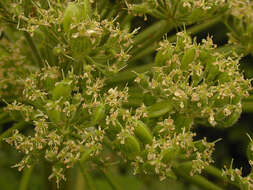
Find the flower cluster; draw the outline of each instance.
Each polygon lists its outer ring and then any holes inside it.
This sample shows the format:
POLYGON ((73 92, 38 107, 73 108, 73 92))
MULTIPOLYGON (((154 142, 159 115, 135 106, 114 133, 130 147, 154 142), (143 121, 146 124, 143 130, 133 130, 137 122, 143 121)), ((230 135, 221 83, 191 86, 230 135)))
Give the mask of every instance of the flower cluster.
POLYGON ((11 40, 4 36, 6 34, 3 34, 3 37, 0 41, 2 43, 0 47, 1 54, 0 57, 0 98, 3 99, 8 102, 19 97, 22 92, 23 86, 22 82, 20 79, 21 77, 26 76, 27 73, 32 72, 36 69, 27 59, 25 55, 27 52, 27 50, 22 49, 24 41, 24 38, 19 36, 18 35, 19 39, 14 43, 13 44, 11 40), (27 66, 22 66, 22 65, 25 61, 27 62, 27 66))
MULTIPOLYGON (((143 1, 127 0, 121 1, 97 0, 50 0, 46 1, 40 0, 31 2, 24 0, 4 0, 0 4, 0 31, 8 32, 12 38, 7 35, 0 36, 0 40, 5 45, 0 45, 0 103, 5 103, 4 114, 0 113, 0 118, 8 118, 7 122, 15 123, 10 129, 4 130, 2 139, 23 153, 23 159, 14 166, 21 170, 44 160, 52 165, 52 172, 48 179, 55 178, 57 183, 66 179, 66 170, 74 167, 77 162, 81 166, 88 161, 99 167, 116 163, 126 162, 134 168, 134 174, 152 175, 160 178, 176 180, 178 176, 182 176, 178 170, 185 169, 185 174, 189 177, 201 175, 202 171, 213 163, 212 155, 216 141, 210 142, 204 137, 198 137, 194 129, 195 125, 201 125, 224 128, 232 126, 239 118, 242 111, 242 99, 248 96, 251 89, 251 80, 245 80, 239 69, 239 56, 235 53, 227 54, 219 52, 209 36, 199 44, 185 32, 179 32, 175 35, 176 41, 173 43, 166 39, 159 41, 172 27, 195 24, 213 16, 230 14, 226 24, 235 26, 229 40, 237 43, 241 35, 245 37, 240 43, 247 52, 251 51, 251 41, 247 41, 251 33, 252 14, 244 15, 240 12, 253 9, 251 1, 201 0, 149 0, 143 1), (133 15, 146 15, 147 14, 161 20, 136 35, 138 31, 131 22, 133 15), (158 47, 155 55, 142 58, 140 54, 154 50, 158 47), (154 62, 138 68, 137 61, 141 57, 141 61, 154 62), (154 35, 158 25, 164 27, 154 35), (9 8, 4 5, 11 1, 9 8), (127 15, 128 10, 132 15, 127 15), (117 81, 118 76, 122 77, 117 81)), ((252 188, 252 174, 246 177, 241 177, 241 170, 224 169, 223 176, 246 190, 252 188)), ((251 164, 253 159, 251 142, 248 149, 248 156, 251 164)))
POLYGON ((211 38, 203 40, 203 44, 199 45, 183 32, 178 34, 178 38, 176 43, 172 44, 165 40, 160 43, 160 47, 156 56, 155 65, 151 71, 144 74, 138 74, 136 81, 143 89, 143 93, 157 98, 157 104, 161 103, 161 107, 166 106, 164 111, 154 116, 156 117, 168 114, 173 118, 177 118, 180 113, 190 126, 191 122, 187 122, 187 118, 191 118, 195 123, 208 124, 212 126, 222 126, 224 127, 233 125, 237 120, 241 113, 241 98, 249 95, 246 89, 250 89, 250 81, 244 79, 238 68, 238 59, 227 57, 215 51, 211 38))
POLYGON ((128 8, 130 12, 136 15, 144 15, 148 14, 156 18, 171 21, 177 25, 180 25, 184 23, 189 24, 195 23, 197 21, 208 18, 214 14, 223 12, 226 8, 226 0, 182 0, 176 1, 166 0, 162 1, 152 0, 147 0, 140 3, 135 4, 127 3, 128 8))
MULTIPOLYGON (((14 102, 8 105, 6 109, 11 113, 16 120, 23 120, 34 125, 33 133, 27 136, 20 133, 16 130, 12 136, 6 139, 7 142, 15 146, 17 149, 25 154, 24 158, 20 163, 16 165, 20 170, 26 166, 29 166, 43 157, 54 164, 54 170, 53 174, 59 181, 65 168, 73 167, 73 164, 80 160, 83 154, 89 152, 90 155, 96 155, 101 151, 105 131, 100 120, 105 120, 104 116, 110 113, 115 115, 118 110, 121 106, 123 102, 127 100, 127 88, 121 91, 112 88, 106 91, 102 90, 104 82, 101 78, 92 76, 96 70, 91 66, 87 65, 86 72, 81 75, 75 75, 71 71, 67 75, 63 77, 58 67, 49 67, 44 69, 37 73, 33 74, 24 81, 24 89, 22 102, 14 102)), ((114 117, 106 117, 106 123, 114 122, 114 117)))
POLYGON ((232 14, 232 18, 229 17, 225 23, 230 31, 229 35, 228 33, 229 39, 229 43, 235 44, 242 50, 245 55, 250 54, 252 54, 253 50, 253 38, 252 34, 253 24, 252 26, 253 18, 253 2, 250 0, 245 1, 243 0, 231 0, 233 1, 229 1, 230 10, 229 12, 231 16, 232 14))
POLYGON ((233 162, 231 162, 231 164, 229 168, 226 167, 222 170, 222 174, 223 176, 228 178, 232 184, 234 184, 240 188, 242 190, 248 190, 253 188, 253 172, 251 172, 248 176, 244 177, 242 177, 242 168, 240 169, 236 169, 238 168, 233 169, 232 164, 233 166, 233 162))

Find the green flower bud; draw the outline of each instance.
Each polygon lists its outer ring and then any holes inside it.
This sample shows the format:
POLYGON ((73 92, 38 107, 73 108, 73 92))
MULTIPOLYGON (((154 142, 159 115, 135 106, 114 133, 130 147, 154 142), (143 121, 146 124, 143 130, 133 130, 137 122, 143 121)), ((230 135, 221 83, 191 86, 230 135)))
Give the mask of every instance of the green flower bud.
POLYGON ((178 158, 179 150, 177 147, 171 147, 167 149, 162 151, 162 160, 164 163, 168 163, 172 161, 177 159, 178 158))
POLYGON ((50 150, 51 151, 46 151, 45 156, 46 160, 51 161, 49 162, 53 162, 57 160, 57 155, 54 151, 50 150))
POLYGON ((73 25, 77 25, 77 24, 90 18, 91 18, 91 7, 89 1, 90 0, 83 0, 83 2, 81 3, 69 3, 69 4, 64 13, 64 17, 63 22, 64 31, 68 34, 71 39, 70 41, 71 45, 71 48, 73 52, 75 57, 81 56, 81 54, 85 52, 86 55, 90 50, 92 46, 89 37, 85 36, 82 36, 78 30, 77 27, 71 28, 73 25))
POLYGON ((176 131, 177 132, 179 133, 183 131, 181 130, 184 128, 187 130, 189 130, 191 127, 193 123, 193 118, 190 117, 183 114, 178 114, 180 113, 176 114, 175 114, 173 118, 176 131))
POLYGON ((145 105, 148 106, 149 106, 155 103, 156 99, 155 97, 149 94, 144 94, 144 100, 143 100, 145 105))
POLYGON ((215 77, 220 74, 218 65, 215 65, 216 58, 209 55, 208 54, 209 58, 207 61, 205 66, 206 78, 205 80, 208 81, 212 82, 213 81, 217 78, 215 77))
POLYGON ((207 146, 205 146, 205 144, 206 142, 202 140, 196 140, 198 141, 194 141, 194 148, 195 146, 198 150, 198 152, 204 152, 206 150, 207 146))
POLYGON ((89 1, 90 0, 83 0, 83 2, 82 3, 78 3, 70 2, 65 10, 64 14, 63 23, 63 27, 65 32, 68 33, 71 31, 71 25, 74 24, 78 24, 78 23, 91 17, 91 7, 89 1))
POLYGON ((62 117, 61 119, 61 112, 57 109, 57 105, 58 105, 56 102, 49 100, 47 104, 46 103, 47 110, 47 114, 50 120, 51 121, 55 123, 59 123, 57 122, 61 121, 62 117))
POLYGON ((232 77, 227 74, 229 73, 225 72, 223 72, 218 75, 218 79, 217 80, 221 83, 225 83, 231 81, 232 77))
POLYGON ((153 140, 153 139, 152 135, 148 127, 141 121, 137 121, 135 124, 135 127, 134 132, 137 138, 139 138, 140 141, 144 144, 151 144, 153 140))
POLYGON ((71 48, 73 52, 75 57, 80 57, 84 56, 81 54, 87 55, 90 51, 92 46, 91 42, 89 38, 85 36, 80 36, 82 37, 72 38, 71 41, 71 48))
POLYGON ((123 128, 119 121, 116 121, 115 125, 112 125, 112 124, 105 128, 106 134, 111 140, 115 140, 117 136, 118 132, 119 134, 122 129, 123 128))
POLYGON ((90 149, 85 150, 80 159, 80 162, 83 163, 87 160, 88 160, 91 155, 95 150, 97 148, 93 147, 92 148, 88 148, 90 149))
POLYGON ((53 48, 53 54, 57 56, 58 55, 62 54, 64 51, 63 47, 57 46, 53 48))
POLYGON ((148 108, 148 114, 149 118, 154 118, 159 117, 163 115, 172 110, 172 106, 170 102, 168 101, 161 101, 163 102, 159 102, 149 107, 148 108))
POLYGON ((186 70, 187 72, 190 63, 192 63, 195 58, 195 49, 193 48, 189 48, 191 49, 187 49, 182 58, 181 63, 181 68, 182 70, 186 70))
POLYGON ((53 100, 57 100, 61 98, 66 99, 70 98, 72 91, 72 81, 70 81, 65 79, 61 81, 56 83, 55 86, 54 90, 53 88, 52 96, 53 100))
POLYGON ((48 92, 52 91, 55 87, 56 82, 60 81, 59 80, 60 74, 58 70, 54 67, 50 67, 46 68, 43 72, 45 72, 40 79, 42 83, 43 88, 48 92))
POLYGON ((100 124, 98 123, 104 118, 105 114, 105 106, 104 104, 100 104, 100 105, 96 107, 92 115, 91 121, 92 125, 100 124))
POLYGON ((172 58, 172 49, 171 51, 168 47, 168 49, 160 51, 158 51, 155 57, 155 65, 158 66, 162 66, 166 64, 166 62, 172 58))
POLYGON ((156 137, 159 137, 160 135, 160 131, 165 127, 161 125, 157 125, 154 129, 153 131, 153 135, 156 137))
POLYGON ((83 100, 83 98, 81 94, 80 93, 76 93, 73 97, 72 100, 72 104, 76 105, 80 105, 80 104, 83 100))
POLYGON ((166 173, 166 177, 169 179, 173 180, 177 180, 177 177, 175 173, 171 170, 170 170, 166 173))
MULTIPOLYGON (((238 120, 239 119, 242 112, 242 108, 238 106, 234 109, 228 110, 232 113, 228 116, 224 116, 222 121, 219 121, 220 118, 217 119, 217 120, 219 124, 219 126, 224 127, 229 127, 235 124, 238 120)), ((225 114, 223 109, 222 114, 221 111, 218 115, 218 118, 221 114, 226 115, 225 114)))
POLYGON ((129 159, 134 159, 140 152, 140 145, 138 141, 134 136, 128 135, 127 135, 124 140, 124 142, 125 143, 121 144, 121 147, 123 151, 129 159))

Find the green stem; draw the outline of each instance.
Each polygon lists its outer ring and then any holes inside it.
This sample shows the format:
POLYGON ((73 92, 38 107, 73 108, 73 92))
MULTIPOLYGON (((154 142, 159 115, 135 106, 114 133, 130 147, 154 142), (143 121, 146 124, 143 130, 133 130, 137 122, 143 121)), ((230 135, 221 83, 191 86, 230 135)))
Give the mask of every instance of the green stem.
POLYGON ((32 51, 33 52, 36 59, 37 64, 40 68, 41 66, 42 68, 43 60, 33 40, 28 32, 24 32, 24 35, 32 51))
POLYGON ((226 177, 224 175, 223 176, 221 171, 219 171, 221 170, 211 165, 210 165, 206 167, 206 169, 205 167, 203 171, 221 180, 226 183, 233 185, 239 188, 240 188, 239 184, 235 183, 231 181, 226 177))
POLYGON ((134 72, 138 73, 142 73, 151 69, 154 64, 150 63, 152 64, 146 64, 141 66, 133 67, 135 68, 130 68, 127 70, 119 73, 108 79, 106 83, 108 84, 106 85, 109 85, 113 83, 117 83, 124 82, 132 80, 136 77, 136 74, 134 72))
POLYGON ((96 189, 93 181, 92 178, 87 171, 84 165, 84 163, 79 162, 79 167, 86 183, 88 187, 89 190, 94 190, 96 189))
POLYGON ((210 165, 210 166, 204 168, 204 171, 209 174, 224 181, 227 181, 227 178, 226 177, 222 175, 222 173, 219 169, 215 167, 210 165))
POLYGON ((6 120, 9 120, 8 113, 4 112, 0 114, 0 125, 6 123, 6 120))
POLYGON ((224 53, 228 55, 232 54, 234 52, 238 54, 239 55, 244 54, 245 50, 244 52, 244 49, 237 45, 228 44, 223 46, 222 46, 215 50, 221 53, 224 53))
POLYGON ((29 167, 31 168, 26 168, 23 172, 23 173, 19 187, 19 190, 27 190, 28 188, 28 186, 31 176, 34 166, 29 167))
POLYGON ((246 101, 242 101, 242 108, 243 112, 250 113, 252 113, 253 111, 253 101, 248 101, 244 100, 246 101))
POLYGON ((128 25, 128 22, 129 24, 134 17, 133 15, 127 15, 127 17, 126 15, 120 23, 121 27, 124 28, 128 25))
POLYGON ((141 32, 135 37, 133 45, 135 46, 143 42, 144 41, 146 41, 149 37, 150 39, 150 36, 157 32, 157 29, 160 28, 164 28, 166 26, 167 22, 163 20, 158 22, 157 22, 152 25, 143 31, 141 32))
POLYGON ((250 95, 250 96, 242 100, 242 106, 243 112, 250 113, 252 113, 253 111, 253 95, 250 95))
POLYGON ((223 189, 209 181, 205 178, 203 176, 197 175, 192 176, 187 172, 185 171, 189 171, 188 170, 184 168, 186 167, 184 165, 177 167, 173 168, 173 170, 177 176, 181 177, 182 178, 190 183, 194 184, 206 190, 223 190, 223 189))
POLYGON ((10 128, 4 132, 0 135, 0 142, 5 138, 9 137, 14 130, 18 130, 23 129, 26 125, 27 123, 23 121, 22 121, 20 122, 19 122, 15 124, 10 128))
POLYGON ((136 48, 132 49, 131 53, 133 56, 138 55, 138 53, 143 51, 147 48, 149 47, 155 42, 159 40, 167 33, 173 28, 174 24, 172 22, 164 21, 164 22, 160 24, 162 24, 162 26, 158 32, 156 27, 156 32, 149 34, 149 32, 146 32, 150 35, 145 38, 144 39, 140 38, 145 41, 141 44, 133 46, 136 48))
MULTIPOLYGON (((188 29, 187 32, 188 34, 193 35, 198 33, 203 30, 208 28, 220 22, 222 18, 221 16, 218 17, 213 19, 202 23, 198 25, 196 25, 188 29)), ((132 62, 134 62, 139 59, 140 59, 145 56, 152 53, 157 49, 159 44, 155 43, 145 48, 147 49, 142 49, 142 51, 140 51, 131 58, 129 65, 132 62)), ((177 37, 178 36, 174 35, 167 38, 168 41, 172 42, 176 41, 177 37)))
POLYGON ((113 190, 120 190, 122 189, 120 185, 118 184, 116 179, 114 177, 109 171, 105 169, 101 169, 101 170, 103 173, 106 179, 111 186, 113 190))

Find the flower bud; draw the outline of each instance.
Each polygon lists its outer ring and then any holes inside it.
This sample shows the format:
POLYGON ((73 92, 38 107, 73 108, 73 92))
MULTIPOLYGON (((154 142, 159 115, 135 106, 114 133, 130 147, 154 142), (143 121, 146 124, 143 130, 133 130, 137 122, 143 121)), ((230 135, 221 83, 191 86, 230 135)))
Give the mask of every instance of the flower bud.
POLYGON ((47 110, 47 114, 50 120, 51 121, 55 123, 59 123, 57 122, 61 121, 61 113, 58 109, 57 107, 57 103, 53 101, 49 100, 47 104, 46 103, 47 110))
POLYGON ((172 106, 170 102, 168 101, 161 101, 163 102, 159 102, 149 107, 148 108, 148 117, 150 118, 154 118, 159 117, 163 115, 172 110, 172 106))
POLYGON ((63 23, 63 27, 65 32, 68 33, 71 31, 71 25, 76 24, 91 17, 91 7, 89 1, 90 0, 83 0, 83 2, 82 3, 78 3, 70 2, 65 10, 64 14, 63 23))
POLYGON ((153 134, 155 137, 159 137, 161 132, 160 131, 165 127, 161 125, 158 125, 154 127, 153 134))
POLYGON ((55 83, 59 81, 60 74, 58 69, 55 67, 47 67, 47 69, 46 67, 44 71, 43 69, 42 76, 41 75, 40 80, 42 83, 43 88, 48 92, 52 91, 54 89, 55 85, 55 83))
POLYGON ((60 98, 67 99, 71 96, 72 90, 72 81, 70 81, 65 79, 61 81, 56 83, 55 86, 54 90, 53 88, 52 96, 53 100, 58 100, 60 98))
POLYGON ((193 48, 189 48, 191 49, 187 49, 182 58, 181 63, 181 68, 182 70, 186 70, 187 72, 190 63, 192 63, 195 58, 195 49, 193 48))
POLYGON ((92 147, 90 148, 86 150, 85 150, 80 159, 80 162, 83 163, 88 159, 95 150, 95 149, 96 148, 92 147))
POLYGON ((168 172, 167 170, 166 176, 167 178, 173 180, 177 180, 178 179, 175 173, 171 170, 169 170, 168 172))
POLYGON ((91 123, 94 125, 98 124, 104 117, 105 115, 105 106, 104 104, 100 104, 100 105, 96 107, 94 111, 91 119, 91 123))
POLYGON ((193 123, 193 118, 190 117, 185 115, 186 114, 182 114, 179 113, 175 114, 173 118, 176 131, 177 132, 179 133, 183 131, 181 130, 184 128, 187 130, 189 130, 191 127, 193 123))
POLYGON ((125 143, 121 144, 121 147, 123 151, 129 159, 134 159, 140 152, 140 145, 136 138, 134 136, 128 135, 127 135, 124 140, 124 142, 125 143))
POLYGON ((155 57, 155 65, 158 66, 162 66, 166 64, 166 62, 172 58, 172 49, 171 51, 168 47, 168 49, 165 50, 167 51, 158 51, 155 57))
POLYGON ((55 46, 53 49, 53 54, 57 56, 58 55, 62 54, 64 51, 63 47, 59 46, 55 46))
POLYGON ((90 50, 92 46, 89 37, 85 36, 84 37, 78 29, 78 25, 79 23, 88 19, 91 17, 91 7, 89 1, 90 0, 83 0, 83 2, 81 3, 72 3, 74 2, 69 3, 64 13, 63 26, 64 30, 69 36, 71 40, 70 39, 71 48, 74 54, 75 58, 83 53, 87 54, 90 50))
POLYGON ((235 105, 231 105, 227 110, 227 111, 225 109, 221 111, 215 116, 215 120, 217 120, 217 121, 219 125, 219 126, 224 127, 229 127, 236 123, 240 117, 241 113, 242 113, 242 109, 241 106, 235 105), (231 112, 230 113, 229 115, 226 115, 226 112, 231 112))
POLYGON ((105 128, 106 134, 111 140, 115 140, 117 136, 117 134, 119 134, 122 129, 122 127, 119 121, 116 121, 116 123, 114 125, 112 124, 108 126, 105 128))
POLYGON ((176 147, 171 147, 162 151, 162 160, 164 163, 168 163, 178 158, 179 149, 176 147))
POLYGON ((135 123, 135 127, 134 132, 137 138, 139 138, 140 141, 144 144, 151 144, 153 140, 153 139, 152 135, 148 127, 141 121, 136 121, 135 123))
POLYGON ((207 62, 205 68, 206 75, 207 75, 205 80, 209 82, 210 82, 214 81, 216 77, 220 72, 219 73, 219 69, 218 65, 215 65, 215 60, 214 60, 215 58, 210 57, 210 58, 207 62))

